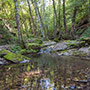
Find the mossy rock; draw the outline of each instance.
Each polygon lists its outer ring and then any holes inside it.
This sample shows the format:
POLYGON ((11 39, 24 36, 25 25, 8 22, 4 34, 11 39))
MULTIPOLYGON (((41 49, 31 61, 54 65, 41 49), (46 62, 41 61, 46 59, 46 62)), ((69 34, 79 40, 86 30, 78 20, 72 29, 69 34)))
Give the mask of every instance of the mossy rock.
POLYGON ((67 46, 70 47, 76 48, 85 46, 85 41, 81 41, 73 40, 75 41, 71 41, 67 43, 67 46))
POLYGON ((57 39, 59 38, 54 38, 55 43, 56 42, 57 42, 61 41, 57 39))
POLYGON ((85 37, 87 38, 82 38, 79 40, 84 41, 86 41, 84 42, 90 44, 90 37, 85 37))
POLYGON ((20 54, 25 54, 36 53, 38 52, 38 50, 30 49, 31 50, 23 49, 18 52, 20 54))
POLYGON ((41 45, 37 43, 27 43, 26 47, 27 45, 27 49, 31 50, 30 49, 36 50, 40 50, 41 45))
POLYGON ((76 49, 72 49, 68 50, 61 51, 60 50, 59 55, 71 56, 69 55, 76 56, 86 56, 86 53, 84 52, 79 51, 76 49))
POLYGON ((86 56, 87 54, 85 52, 77 51, 73 51, 72 55, 77 56, 86 56))
POLYGON ((9 51, 4 49, 0 51, 0 55, 1 57, 9 53, 9 51))
POLYGON ((24 61, 26 58, 26 60, 30 60, 31 59, 27 57, 20 54, 17 54, 9 52, 8 54, 4 56, 4 60, 5 59, 12 62, 17 63, 21 61, 24 61))

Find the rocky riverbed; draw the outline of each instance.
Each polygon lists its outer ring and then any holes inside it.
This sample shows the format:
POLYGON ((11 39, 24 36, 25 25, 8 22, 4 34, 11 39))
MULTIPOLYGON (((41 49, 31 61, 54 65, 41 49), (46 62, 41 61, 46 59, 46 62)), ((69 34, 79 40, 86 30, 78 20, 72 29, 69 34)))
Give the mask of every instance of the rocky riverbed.
POLYGON ((73 55, 76 56, 88 56, 89 58, 90 54, 90 47, 89 43, 90 45, 89 39, 85 40, 87 39, 83 40, 63 40, 57 43, 55 42, 50 42, 50 41, 45 43, 45 46, 43 43, 43 48, 42 48, 40 53, 51 53, 55 52, 56 53, 60 56, 64 55, 67 56, 73 55))
POLYGON ((84 57, 88 59, 89 59, 90 55, 90 40, 88 37, 87 39, 79 40, 63 40, 57 43, 58 42, 50 41, 43 41, 43 43, 39 45, 36 45, 34 42, 34 44, 32 43, 30 44, 28 49, 26 50, 21 50, 21 51, 17 53, 12 53, 14 52, 10 51, 10 48, 14 46, 15 45, 10 45, 0 46, 0 65, 14 63, 25 63, 30 61, 31 59, 28 57, 23 55, 24 52, 26 56, 27 52, 31 54, 31 49, 33 48, 32 52, 36 50, 37 51, 37 47, 41 50, 38 50, 38 52, 34 52, 34 53, 39 54, 45 53, 52 54, 54 53, 60 56, 77 56, 84 57))

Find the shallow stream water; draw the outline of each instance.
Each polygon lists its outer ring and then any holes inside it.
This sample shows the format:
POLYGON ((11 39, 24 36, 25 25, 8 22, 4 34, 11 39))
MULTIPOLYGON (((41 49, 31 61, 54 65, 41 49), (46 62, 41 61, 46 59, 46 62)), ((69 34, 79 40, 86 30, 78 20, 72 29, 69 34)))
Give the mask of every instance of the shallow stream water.
POLYGON ((67 56, 60 57, 60 56, 54 54, 52 55, 47 54, 43 54, 38 57, 34 58, 32 58, 33 61, 29 63, 21 64, 15 64, 3 66, 0 66, 0 90, 90 90, 90 81, 89 83, 90 77, 90 62, 89 58, 88 60, 84 58, 81 57, 67 56))

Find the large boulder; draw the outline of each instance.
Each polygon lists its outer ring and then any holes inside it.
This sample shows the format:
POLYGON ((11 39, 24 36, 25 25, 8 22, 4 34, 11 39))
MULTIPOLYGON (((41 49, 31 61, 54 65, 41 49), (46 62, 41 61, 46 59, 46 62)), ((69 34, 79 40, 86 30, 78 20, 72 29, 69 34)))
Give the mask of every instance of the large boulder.
POLYGON ((71 49, 67 50, 64 50, 56 53, 60 56, 63 56, 61 55, 68 56, 86 56, 87 54, 87 53, 79 51, 78 49, 71 49))
POLYGON ((26 60, 30 60, 31 59, 18 53, 16 54, 17 53, 13 53, 9 51, 4 49, 5 50, 1 50, 0 53, 1 60, 0 58, 0 60, 2 64, 5 60, 15 63, 21 62, 26 60))
POLYGON ((83 52, 87 54, 87 56, 90 56, 90 47, 83 47, 78 50, 81 52, 83 52))
POLYGON ((61 42, 57 43, 53 49, 55 51, 61 51, 67 49, 68 46, 65 44, 68 42, 60 41, 61 42))
POLYGON ((61 42, 57 43, 53 49, 55 51, 60 51, 73 48, 79 48, 83 46, 85 46, 85 41, 72 40, 65 40, 63 41, 59 41, 61 42))

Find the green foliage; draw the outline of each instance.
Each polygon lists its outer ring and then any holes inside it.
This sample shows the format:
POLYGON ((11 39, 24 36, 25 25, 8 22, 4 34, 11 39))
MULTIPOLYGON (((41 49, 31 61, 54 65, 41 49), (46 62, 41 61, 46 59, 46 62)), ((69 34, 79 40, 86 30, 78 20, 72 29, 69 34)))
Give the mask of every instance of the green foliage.
POLYGON ((26 45, 29 50, 32 49, 40 49, 41 45, 40 47, 40 44, 36 43, 27 43, 27 45, 26 45))
MULTIPOLYGON (((63 39, 72 39, 72 37, 70 37, 70 33, 69 30, 71 30, 72 24, 72 17, 74 12, 74 8, 77 7, 77 9, 75 21, 75 26, 78 26, 79 23, 85 15, 89 15, 89 9, 88 11, 89 7, 89 1, 85 0, 67 0, 65 1, 66 5, 65 7, 66 13, 65 11, 66 15, 66 19, 67 29, 69 34, 65 33, 63 21, 63 7, 62 2, 61 0, 61 4, 59 8, 58 0, 55 0, 55 4, 57 16, 57 20, 55 20, 55 24, 57 21, 57 32, 59 31, 59 27, 60 29, 61 30, 63 39), (59 23, 59 16, 60 18, 60 23, 61 29, 59 26, 58 21, 59 23), (59 10, 60 12, 60 17, 59 14, 59 10)), ((17 43, 16 40, 17 42, 17 37, 13 37, 9 32, 8 29, 4 28, 6 23, 7 24, 8 24, 11 29, 12 27, 13 32, 18 36, 17 28, 16 24, 14 2, 9 0, 0 0, 1 1, 0 6, 1 7, 0 9, 1 13, 0 11, 0 17, 2 20, 0 20, 0 25, 3 25, 1 26, 0 27, 0 34, 2 34, 3 38, 1 39, 0 37, 0 45, 11 43, 17 43), (3 19, 5 21, 2 21, 3 19)), ((28 10, 29 6, 28 8, 27 3, 25 0, 19 1, 21 0, 17 0, 18 4, 20 20, 21 29, 22 37, 26 44, 28 39, 33 40, 33 38, 37 37, 38 38, 42 38, 42 37, 38 21, 38 18, 36 14, 34 5, 33 5, 30 0, 31 7, 31 11, 34 19, 34 21, 37 27, 37 36, 33 34, 34 30, 34 27, 31 17, 29 13, 29 8, 28 10)), ((48 37, 48 39, 52 39, 53 38, 54 28, 54 24, 53 19, 54 21, 53 5, 51 1, 52 0, 47 0, 45 3, 45 11, 43 6, 44 6, 43 2, 42 2, 39 0, 37 4, 37 5, 40 10, 40 15, 42 19, 43 25, 45 29, 44 30, 46 37, 46 41, 48 37)), ((88 30, 86 30, 82 35, 81 37, 90 37, 90 31, 88 30)), ((38 39, 34 40, 33 43, 35 43, 42 44, 42 40, 38 39)), ((58 42, 57 36, 54 40, 54 41, 58 42)), ((81 34, 77 34, 78 36, 81 34)))
POLYGON ((17 53, 21 50, 23 49, 18 45, 16 45, 11 48, 10 49, 11 52, 16 53, 17 53))
POLYGON ((81 35, 81 39, 82 38, 90 37, 90 26, 89 28, 85 30, 85 32, 81 35))
POLYGON ((0 26, 0 37, 1 35, 0 40, 0 45, 8 44, 15 43, 16 39, 9 31, 9 30, 5 28, 1 25, 0 26))

